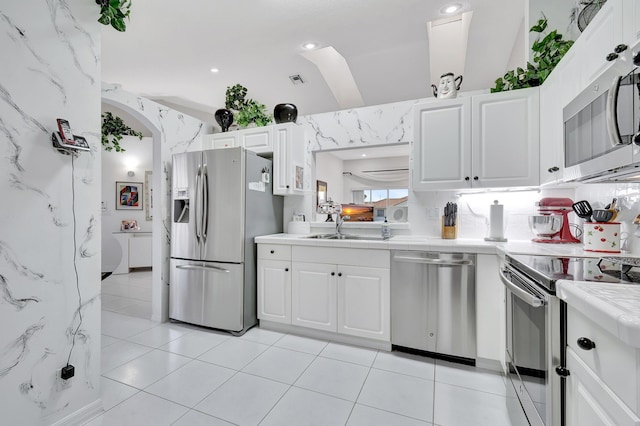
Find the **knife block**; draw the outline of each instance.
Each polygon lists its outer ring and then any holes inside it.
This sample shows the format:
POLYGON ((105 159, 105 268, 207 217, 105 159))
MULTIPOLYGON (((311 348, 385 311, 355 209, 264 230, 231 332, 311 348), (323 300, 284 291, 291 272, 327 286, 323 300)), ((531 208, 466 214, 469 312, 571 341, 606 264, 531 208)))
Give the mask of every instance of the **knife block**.
POLYGON ((458 229, 457 225, 451 226, 445 226, 444 223, 444 216, 442 216, 442 239, 456 239, 457 237, 457 233, 458 229))

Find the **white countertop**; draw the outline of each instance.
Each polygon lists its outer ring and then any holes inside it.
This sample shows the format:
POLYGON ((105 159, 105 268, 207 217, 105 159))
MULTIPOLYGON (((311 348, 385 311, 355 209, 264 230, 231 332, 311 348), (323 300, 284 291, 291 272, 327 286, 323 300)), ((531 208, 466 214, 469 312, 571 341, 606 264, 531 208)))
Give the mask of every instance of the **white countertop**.
POLYGON ((557 284, 557 295, 568 304, 582 312, 588 313, 588 317, 607 331, 632 347, 640 348, 640 286, 632 284, 617 284, 594 282, 559 280, 557 284))
POLYGON ((500 242, 492 242, 476 239, 444 239, 436 237, 394 235, 390 240, 345 240, 317 239, 309 238, 309 235, 284 234, 274 234, 254 238, 256 243, 267 244, 299 245, 325 247, 370 248, 368 249, 402 250, 440 251, 479 253, 486 254, 497 254, 502 256, 506 253, 543 255, 595 257, 602 257, 596 253, 583 251, 581 244, 551 244, 535 243, 529 240, 500 242))
MULTIPOLYGON (((325 247, 339 247, 400 250, 467 252, 487 254, 525 254, 555 256, 602 257, 603 254, 584 251, 581 244, 548 244, 529 241, 490 242, 475 239, 459 239, 447 240, 434 237, 397 235, 386 241, 358 240, 327 240, 310 238, 306 235, 275 234, 255 238, 255 243, 298 245, 325 247)), ((640 348, 640 285, 629 285, 594 282, 560 280, 557 284, 557 293, 560 298, 570 305, 583 312, 587 312, 592 319, 606 330, 631 346, 640 348)), ((621 256, 630 256, 624 252, 621 256)))

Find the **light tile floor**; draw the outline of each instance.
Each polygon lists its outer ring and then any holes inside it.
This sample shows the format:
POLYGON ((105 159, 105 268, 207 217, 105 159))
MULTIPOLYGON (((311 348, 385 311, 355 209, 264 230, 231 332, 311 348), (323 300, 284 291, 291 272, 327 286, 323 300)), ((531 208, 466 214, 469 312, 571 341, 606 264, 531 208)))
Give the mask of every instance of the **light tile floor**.
POLYGON ((395 352, 378 351, 255 328, 240 337, 180 323, 157 323, 149 320, 151 309, 151 271, 145 271, 107 277, 103 282, 101 384, 104 413, 85 424, 92 426, 159 425, 195 426, 204 425, 255 425, 300 426, 304 425, 411 426, 427 425, 450 426, 510 426, 506 406, 513 402, 505 397, 505 383, 502 375, 471 367, 395 352))
POLYGON ((151 319, 152 283, 152 274, 151 270, 142 270, 125 274, 111 275, 102 281, 102 311, 116 312, 136 317, 147 319, 151 319))
POLYGON ((209 425, 367 425, 429 425, 452 426, 485 425, 492 426, 509 425, 503 376, 471 367, 401 353, 372 350, 254 328, 241 337, 178 323, 158 323, 113 312, 102 311, 103 334, 101 367, 104 413, 86 424, 91 426, 102 425, 177 425, 186 426, 209 425))

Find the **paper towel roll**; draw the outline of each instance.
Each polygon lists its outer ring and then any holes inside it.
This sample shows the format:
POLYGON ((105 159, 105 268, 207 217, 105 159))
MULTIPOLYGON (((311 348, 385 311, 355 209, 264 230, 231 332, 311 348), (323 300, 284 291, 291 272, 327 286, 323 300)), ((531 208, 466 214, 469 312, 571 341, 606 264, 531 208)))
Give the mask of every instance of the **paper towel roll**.
POLYGON ((498 203, 498 200, 495 200, 493 205, 490 206, 490 214, 489 235, 488 239, 496 241, 504 241, 504 229, 503 218, 504 206, 498 203))

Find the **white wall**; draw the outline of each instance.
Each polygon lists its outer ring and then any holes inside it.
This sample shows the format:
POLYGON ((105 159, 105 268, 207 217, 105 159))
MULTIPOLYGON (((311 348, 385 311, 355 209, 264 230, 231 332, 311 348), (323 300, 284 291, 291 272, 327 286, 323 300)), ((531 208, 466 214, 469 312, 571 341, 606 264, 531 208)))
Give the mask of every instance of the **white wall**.
POLYGON ((3 1, 0 11, 0 50, 4 59, 0 71, 0 191, 3 201, 0 205, 0 393, 0 423, 8 425, 48 425, 69 417, 80 410, 101 410, 100 397, 100 189, 101 164, 100 119, 100 24, 96 21, 100 7, 92 1, 80 0, 55 1, 23 0, 19 1, 3 1), (80 154, 77 158, 61 155, 53 149, 50 140, 58 116, 69 120, 74 134, 86 137, 92 152, 80 154), (66 365, 70 353, 70 363, 76 367, 68 388, 60 389, 56 384, 57 370, 66 365), (73 337, 77 329, 75 345, 71 353, 73 337), (78 281, 75 273, 74 260, 77 267, 78 281))
MULTIPOLYGON (((346 203, 350 202, 349 199, 344 197, 343 186, 344 188, 343 167, 343 161, 330 153, 317 153, 315 160, 315 179, 327 182, 327 199, 331 198, 336 203, 346 203)), ((312 186, 315 188, 315 181, 312 186)))

